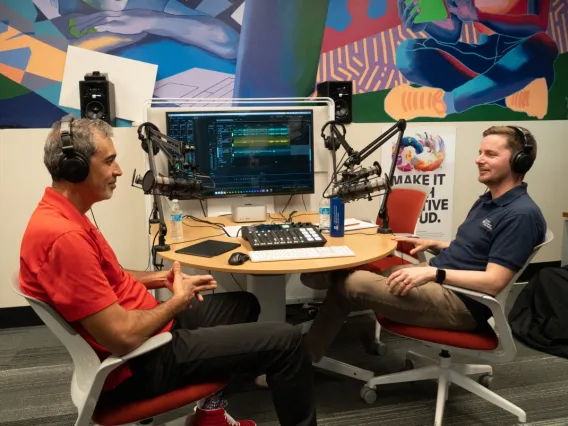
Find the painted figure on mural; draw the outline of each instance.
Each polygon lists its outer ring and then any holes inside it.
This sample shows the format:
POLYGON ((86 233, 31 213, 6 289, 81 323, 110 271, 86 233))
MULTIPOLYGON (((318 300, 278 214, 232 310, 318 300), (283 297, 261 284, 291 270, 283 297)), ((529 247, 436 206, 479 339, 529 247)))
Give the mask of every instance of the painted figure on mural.
POLYGON ((429 38, 415 38, 404 40, 398 47, 396 55, 397 68, 410 83, 422 86, 417 88, 404 84, 392 89, 385 100, 385 110, 392 118, 438 117, 442 118, 449 114, 463 112, 477 105, 496 104, 542 119, 546 115, 548 106, 548 92, 554 81, 554 63, 558 55, 558 49, 554 41, 546 34, 551 0, 444 0, 448 15, 448 19, 417 23, 421 12, 419 0, 396 0, 403 27, 415 33, 425 33, 429 38), (463 23, 473 22, 476 29, 481 34, 476 42, 460 41, 463 23))
POLYGON ((188 2, 181 0, 57 0, 48 1, 34 0, 34 4, 47 16, 68 39, 70 44, 88 49, 106 53, 113 52, 120 48, 138 43, 145 39, 168 38, 183 44, 196 46, 224 59, 235 59, 237 55, 239 32, 221 18, 229 16, 229 11, 233 11, 244 1, 221 4, 207 0, 191 2, 196 8, 187 7, 188 2))

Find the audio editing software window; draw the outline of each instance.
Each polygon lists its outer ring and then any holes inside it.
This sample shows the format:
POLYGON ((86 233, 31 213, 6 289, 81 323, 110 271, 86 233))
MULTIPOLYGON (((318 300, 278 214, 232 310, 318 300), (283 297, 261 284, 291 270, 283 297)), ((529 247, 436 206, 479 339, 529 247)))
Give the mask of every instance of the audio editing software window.
POLYGON ((256 111, 169 112, 166 113, 167 133, 170 137, 195 146, 194 161, 199 167, 199 172, 211 176, 215 183, 215 188, 202 195, 207 198, 239 196, 252 196, 314 193, 313 124, 313 110, 292 110, 270 111, 256 111))

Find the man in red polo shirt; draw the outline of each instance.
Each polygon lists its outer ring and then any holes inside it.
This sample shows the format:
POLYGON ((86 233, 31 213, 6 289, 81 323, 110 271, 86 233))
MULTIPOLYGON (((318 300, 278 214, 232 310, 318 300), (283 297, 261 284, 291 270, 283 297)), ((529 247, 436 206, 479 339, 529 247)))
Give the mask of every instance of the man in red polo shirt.
MULTIPOLYGON (((132 360, 112 372, 105 383, 101 397, 125 401, 153 397, 189 384, 210 381, 245 374, 253 376, 266 374, 281 425, 316 425, 316 420, 311 363, 298 329, 285 323, 256 323, 260 308, 255 296, 246 292, 225 293, 202 297, 200 292, 216 288, 216 282, 211 275, 189 276, 181 273, 179 263, 175 263, 171 271, 157 272, 140 272, 123 270, 113 251, 99 231, 85 215, 94 203, 110 199, 122 172, 116 160, 111 127, 102 120, 75 119, 70 115, 54 125, 47 138, 44 150, 44 162, 53 179, 28 223, 22 242, 20 260, 20 285, 24 292, 49 304, 69 322, 104 360, 110 353, 121 355, 132 351, 150 337, 169 330, 173 337, 171 343, 132 360), (174 295, 168 300, 160 304, 147 290, 167 286, 174 295)), ((217 394, 199 403, 195 413, 188 417, 187 425, 255 425, 252 421, 235 421, 225 411, 221 395, 217 394)))

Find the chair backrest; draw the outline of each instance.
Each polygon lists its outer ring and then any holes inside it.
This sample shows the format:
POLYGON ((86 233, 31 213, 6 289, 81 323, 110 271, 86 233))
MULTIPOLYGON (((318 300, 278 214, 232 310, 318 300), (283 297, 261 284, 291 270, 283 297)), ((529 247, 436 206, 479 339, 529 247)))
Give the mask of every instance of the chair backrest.
MULTIPOLYGON (((402 184, 393 187, 387 201, 387 208, 389 219, 389 225, 394 233, 399 233, 412 234, 415 232, 425 201, 431 190, 429 186, 416 184, 412 185, 406 185, 402 184)), ((378 216, 376 222, 380 226, 381 220, 378 216)))
POLYGON ((540 249, 544 246, 552 241, 554 237, 552 231, 549 229, 547 229, 544 241, 540 244, 535 247, 531 253, 531 254, 521 269, 515 274, 511 280, 507 285, 495 298, 499 302, 503 309, 505 308, 505 303, 512 287, 517 281, 521 275, 525 270, 531 262, 540 249))
POLYGON ((74 363, 74 371, 71 386, 71 395, 74 403, 77 407, 82 406, 91 388, 96 374, 101 364, 101 362, 93 349, 73 327, 66 321, 50 306, 44 302, 28 295, 22 292, 20 288, 19 270, 12 275, 11 283, 14 292, 26 299, 36 313, 67 349, 74 363))
MULTIPOLYGON (((431 188, 427 185, 411 184, 401 184, 393 187, 387 201, 387 210, 389 218, 389 226, 395 234, 415 234, 422 210, 426 199, 431 192, 431 188)), ((397 250, 402 253, 411 256, 409 253, 414 246, 410 244, 404 244, 400 243, 397 250)), ((382 222, 378 216, 376 222, 379 226, 382 222)))

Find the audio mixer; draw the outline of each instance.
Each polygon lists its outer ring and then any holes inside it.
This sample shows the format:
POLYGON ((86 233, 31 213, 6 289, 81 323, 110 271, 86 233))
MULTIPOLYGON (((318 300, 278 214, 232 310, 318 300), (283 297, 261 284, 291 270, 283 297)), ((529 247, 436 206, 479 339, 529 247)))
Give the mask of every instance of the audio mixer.
POLYGON ((248 241, 253 250, 268 250, 293 248, 316 247, 324 246, 327 242, 326 238, 321 234, 316 226, 311 223, 296 222, 288 224, 264 224, 252 226, 242 226, 242 237, 248 241))

